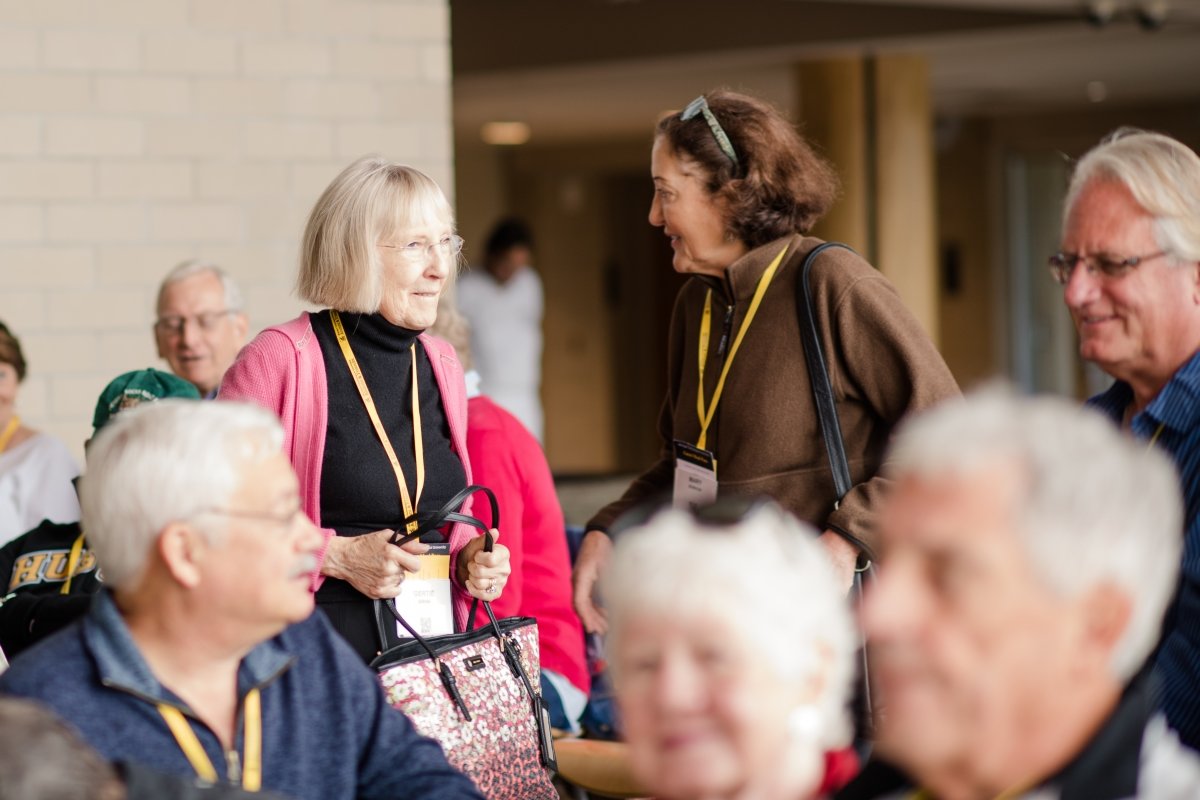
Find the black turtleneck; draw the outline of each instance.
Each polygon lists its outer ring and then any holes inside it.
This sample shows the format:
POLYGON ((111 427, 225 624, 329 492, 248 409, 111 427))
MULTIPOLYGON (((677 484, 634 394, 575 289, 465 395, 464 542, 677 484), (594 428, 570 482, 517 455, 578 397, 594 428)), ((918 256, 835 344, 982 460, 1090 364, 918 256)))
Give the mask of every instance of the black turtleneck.
MULTIPOLYGON (((410 493, 416 493, 416 478, 411 407, 411 347, 416 341, 417 375, 424 448, 425 484, 419 508, 437 510, 467 484, 461 460, 452 448, 449 427, 434 373, 424 348, 417 341, 418 332, 392 325, 379 314, 365 315, 342 312, 341 318, 352 350, 358 362, 403 471, 410 493)), ((329 411, 320 485, 321 523, 341 535, 359 535, 385 528, 400 528, 404 516, 394 472, 363 403, 337 341, 328 310, 311 315, 326 367, 329 411)))

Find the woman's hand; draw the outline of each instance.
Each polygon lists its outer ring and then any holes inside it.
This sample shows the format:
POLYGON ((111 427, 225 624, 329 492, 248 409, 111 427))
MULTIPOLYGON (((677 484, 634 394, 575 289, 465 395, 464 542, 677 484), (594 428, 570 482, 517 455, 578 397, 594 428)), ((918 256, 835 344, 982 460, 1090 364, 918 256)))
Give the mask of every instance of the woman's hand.
POLYGON ((824 547, 834 568, 835 576, 839 586, 848 594, 854 582, 854 573, 859 553, 856 547, 833 530, 827 530, 817 539, 824 547))
POLYGON ((499 531, 494 528, 490 530, 494 543, 493 551, 489 552, 484 551, 484 536, 477 536, 467 543, 459 553, 457 568, 458 579, 470 595, 481 600, 492 601, 498 599, 511 573, 510 553, 507 547, 498 543, 499 531))
POLYGON ((371 599, 385 599, 399 596, 406 573, 420 570, 419 556, 429 550, 428 546, 417 541, 411 541, 399 548, 388 541, 394 534, 393 530, 386 529, 354 537, 335 536, 330 541, 322 567, 322 574, 347 581, 357 590, 371 599))
POLYGON ((573 597, 575 609, 586 631, 590 633, 603 634, 607 631, 607 619, 604 611, 595 604, 593 597, 595 587, 601 573, 607 566, 612 550, 612 543, 609 535, 600 530, 590 530, 585 535, 576 558, 572 576, 573 580, 573 597))

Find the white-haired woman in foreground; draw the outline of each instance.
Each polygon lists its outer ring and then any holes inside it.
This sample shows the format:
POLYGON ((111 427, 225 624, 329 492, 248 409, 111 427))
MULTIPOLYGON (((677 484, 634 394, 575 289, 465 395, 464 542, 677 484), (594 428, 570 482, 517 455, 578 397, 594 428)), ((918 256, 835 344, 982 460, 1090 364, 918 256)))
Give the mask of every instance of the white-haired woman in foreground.
POLYGON ((610 663, 635 775, 662 800, 808 800, 849 779, 855 762, 845 750, 852 736, 848 712, 855 643, 850 612, 816 532, 768 502, 755 505, 745 514, 745 503, 735 507, 720 504, 695 515, 667 510, 618 538, 611 571, 605 577, 611 627, 609 638, 610 663))

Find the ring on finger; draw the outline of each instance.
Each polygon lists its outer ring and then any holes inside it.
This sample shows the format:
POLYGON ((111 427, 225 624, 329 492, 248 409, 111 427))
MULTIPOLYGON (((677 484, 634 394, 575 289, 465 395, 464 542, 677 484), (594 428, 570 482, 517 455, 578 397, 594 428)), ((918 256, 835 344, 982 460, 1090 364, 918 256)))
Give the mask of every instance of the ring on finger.
POLYGON ((496 582, 492 581, 488 586, 485 591, 489 594, 494 594, 498 592, 498 587, 496 582))

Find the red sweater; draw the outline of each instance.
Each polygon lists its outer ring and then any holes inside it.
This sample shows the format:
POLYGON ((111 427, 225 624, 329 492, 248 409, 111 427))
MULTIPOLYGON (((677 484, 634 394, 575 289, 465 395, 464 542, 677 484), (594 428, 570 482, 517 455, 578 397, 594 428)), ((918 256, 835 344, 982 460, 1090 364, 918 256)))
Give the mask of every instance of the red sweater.
MULTIPOLYGON (((509 547, 513 574, 499 599, 492 603, 496 617, 521 615, 537 618, 541 667, 559 673, 586 694, 589 688, 582 626, 572 607, 571 572, 564 519, 547 462, 538 441, 516 418, 483 395, 468 401, 467 445, 474 482, 494 490, 500 509, 500 542, 509 547)), ((486 614, 480 608, 476 624, 486 623, 486 614)))

